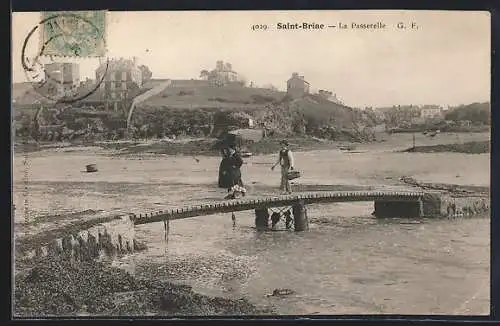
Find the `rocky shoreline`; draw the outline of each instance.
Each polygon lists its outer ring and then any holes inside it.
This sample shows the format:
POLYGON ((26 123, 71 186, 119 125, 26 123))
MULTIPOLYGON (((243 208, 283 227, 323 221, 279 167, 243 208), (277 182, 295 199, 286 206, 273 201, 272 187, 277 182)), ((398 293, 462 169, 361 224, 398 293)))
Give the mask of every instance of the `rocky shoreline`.
POLYGON ((190 286, 175 284, 167 280, 138 278, 117 267, 113 267, 102 262, 73 262, 51 257, 32 262, 28 265, 16 266, 14 301, 14 315, 18 317, 83 316, 160 316, 169 317, 186 315, 195 316, 220 315, 271 315, 274 311, 258 308, 244 299, 235 300, 217 297, 211 297, 195 293, 190 286))
POLYGON ((443 144, 428 146, 418 146, 412 147, 403 151, 403 152, 422 153, 430 153, 451 152, 455 153, 476 154, 483 154, 490 153, 491 149, 491 143, 488 139, 487 141, 475 141, 463 143, 449 144, 443 144))
MULTIPOLYGON (((132 275, 123 270, 101 262, 70 262, 51 257, 23 263, 16 263, 14 306, 15 317, 83 316, 148 316, 146 315, 171 317, 185 315, 270 315, 272 311, 258 308, 244 299, 229 299, 205 296, 194 292, 189 286, 175 284, 175 277, 147 277, 143 278, 132 275)), ((150 154, 219 155, 209 146, 215 139, 198 139, 186 142, 175 142, 159 141, 147 143, 120 142, 100 143, 46 144, 42 147, 33 146, 34 150, 40 150, 57 147, 69 150, 76 146, 98 146, 106 150, 111 150, 118 155, 152 153, 150 154)), ((489 197, 489 187, 473 187, 419 182, 411 177, 401 177, 397 183, 409 185, 423 189, 436 190, 451 194, 454 198, 472 196, 489 197)), ((302 137, 289 139, 295 151, 304 151, 319 149, 338 148, 339 142, 302 137)), ((248 146, 248 150, 255 154, 275 153, 279 146, 279 138, 271 138, 248 146)), ((314 190, 344 190, 339 187, 315 186, 314 190)), ((300 191, 311 190, 305 185, 301 185, 300 191)), ((47 233, 40 236, 44 241, 49 237, 47 233)))
MULTIPOLYGON (((114 151, 116 155, 152 154, 177 155, 219 156, 218 140, 214 138, 203 138, 181 141, 159 140, 151 141, 103 142, 88 142, 44 143, 15 143, 15 152, 24 153, 36 152, 42 150, 87 147, 89 146, 102 148, 104 150, 114 151)), ((339 142, 330 140, 325 140, 312 137, 293 137, 287 138, 295 151, 305 151, 326 149, 330 149, 339 147, 339 142)), ((280 142, 283 138, 275 137, 277 138, 268 138, 258 142, 245 144, 244 148, 255 155, 275 153, 280 150, 280 142)))

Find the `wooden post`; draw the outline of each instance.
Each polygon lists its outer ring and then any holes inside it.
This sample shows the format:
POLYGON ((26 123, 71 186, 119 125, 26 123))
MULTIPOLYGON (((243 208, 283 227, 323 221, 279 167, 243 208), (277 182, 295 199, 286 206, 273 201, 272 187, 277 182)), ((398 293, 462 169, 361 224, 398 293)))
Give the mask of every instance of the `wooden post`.
POLYGON ((255 209, 255 223, 256 229, 260 231, 267 230, 269 227, 269 213, 267 208, 257 208, 259 209, 255 209))
POLYGON ((305 231, 309 229, 309 226, 307 212, 306 206, 303 200, 299 200, 292 208, 294 217, 294 225, 295 231, 305 231))

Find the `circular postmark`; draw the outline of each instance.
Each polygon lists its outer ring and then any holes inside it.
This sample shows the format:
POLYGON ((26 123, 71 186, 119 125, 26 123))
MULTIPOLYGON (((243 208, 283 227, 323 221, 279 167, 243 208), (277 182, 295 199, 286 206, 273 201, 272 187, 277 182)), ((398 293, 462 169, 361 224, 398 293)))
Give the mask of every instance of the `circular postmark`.
POLYGON ((34 90, 46 99, 58 103, 68 104, 83 100, 98 90, 105 78, 110 60, 106 57, 105 63, 101 63, 99 68, 104 70, 100 78, 93 83, 81 83, 79 79, 79 60, 98 55, 90 53, 92 48, 96 48, 98 43, 105 43, 104 31, 84 15, 72 13, 60 13, 48 17, 42 20, 31 29, 24 41, 21 54, 21 62, 27 81, 31 83, 34 90), (40 32, 39 48, 32 57, 27 55, 27 49, 31 46, 35 45, 33 36, 36 31, 40 32))

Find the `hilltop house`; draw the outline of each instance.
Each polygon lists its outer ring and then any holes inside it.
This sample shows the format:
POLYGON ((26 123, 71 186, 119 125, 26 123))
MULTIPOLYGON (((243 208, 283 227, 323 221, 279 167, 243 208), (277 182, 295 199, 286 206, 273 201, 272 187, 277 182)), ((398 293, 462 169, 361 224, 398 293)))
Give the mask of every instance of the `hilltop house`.
POLYGON ((230 83, 238 82, 239 77, 237 72, 234 71, 230 63, 225 63, 220 60, 216 62, 216 68, 210 71, 202 70, 200 75, 202 79, 207 80, 210 86, 224 86, 230 83))
POLYGON ((287 81, 287 95, 291 96, 293 98, 298 98, 302 97, 306 94, 308 94, 310 89, 310 85, 304 78, 304 76, 300 76, 297 72, 293 73, 291 78, 287 81))
POLYGON ((80 71, 78 63, 62 62, 53 62, 55 63, 45 64, 44 66, 45 78, 54 91, 63 95, 68 92, 71 92, 80 86, 80 71))
POLYGON ((426 105, 420 108, 420 117, 425 120, 430 119, 438 119, 443 117, 444 115, 444 110, 442 107, 435 105, 426 105))
POLYGON ((238 80, 238 74, 232 69, 232 65, 229 63, 225 63, 222 61, 217 61, 216 64, 215 74, 218 78, 223 80, 227 82, 234 82, 238 80))
POLYGON ((389 125, 397 126, 403 124, 419 124, 424 123, 429 120, 438 119, 442 119, 444 115, 443 108, 436 105, 426 105, 422 106, 408 105, 397 105, 397 106, 378 108, 374 111, 378 114, 383 114, 385 119, 389 125))
POLYGON ((137 58, 134 57, 132 60, 127 60, 122 58, 118 59, 113 59, 107 62, 101 61, 99 66, 96 70, 96 81, 98 82, 102 81, 100 88, 101 99, 106 101, 106 107, 112 104, 115 110, 118 110, 118 103, 122 102, 125 100, 130 99, 131 91, 136 90, 142 87, 142 73, 137 64, 137 58))
POLYGON ((334 103, 338 104, 343 105, 343 102, 339 99, 337 98, 337 94, 333 93, 330 91, 323 90, 319 90, 318 93, 319 96, 323 98, 334 103))

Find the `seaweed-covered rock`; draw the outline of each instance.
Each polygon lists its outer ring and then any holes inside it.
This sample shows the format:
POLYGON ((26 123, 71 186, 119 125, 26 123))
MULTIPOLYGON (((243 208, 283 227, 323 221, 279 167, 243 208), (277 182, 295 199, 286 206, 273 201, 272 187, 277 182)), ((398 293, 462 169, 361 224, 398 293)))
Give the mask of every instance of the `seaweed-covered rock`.
POLYGON ((54 257, 45 257, 36 261, 25 271, 17 274, 15 278, 15 315, 26 317, 59 316, 74 316, 80 313, 123 316, 151 314, 168 315, 190 315, 253 314, 260 313, 258 309, 245 300, 234 300, 208 297, 194 293, 190 286, 178 285, 156 279, 138 279, 121 269, 109 266, 99 262, 71 262, 58 259, 54 257))

